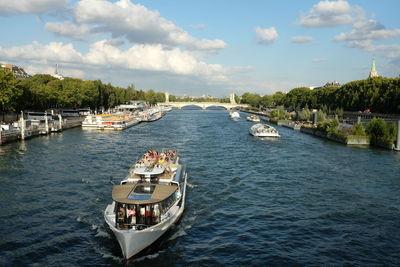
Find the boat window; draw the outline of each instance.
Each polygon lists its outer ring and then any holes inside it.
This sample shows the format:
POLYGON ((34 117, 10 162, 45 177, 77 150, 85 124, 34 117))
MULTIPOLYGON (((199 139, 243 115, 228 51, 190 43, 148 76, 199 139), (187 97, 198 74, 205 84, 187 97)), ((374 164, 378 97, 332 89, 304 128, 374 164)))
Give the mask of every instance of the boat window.
POLYGON ((131 200, 147 200, 151 199, 152 193, 153 193, 155 189, 155 185, 137 185, 131 193, 129 194, 128 199, 131 200))
POLYGON ((141 184, 137 185, 134 189, 134 193, 140 193, 151 194, 153 193, 155 189, 155 185, 139 185, 141 184))

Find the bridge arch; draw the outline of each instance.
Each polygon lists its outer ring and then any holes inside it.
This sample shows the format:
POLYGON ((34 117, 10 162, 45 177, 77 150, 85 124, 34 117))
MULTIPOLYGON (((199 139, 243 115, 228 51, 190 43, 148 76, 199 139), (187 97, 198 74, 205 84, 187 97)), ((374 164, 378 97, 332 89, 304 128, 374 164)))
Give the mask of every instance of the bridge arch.
POLYGON ((222 108, 226 110, 227 110, 231 109, 225 106, 220 103, 210 104, 209 103, 205 104, 200 102, 192 102, 194 103, 188 102, 190 103, 185 103, 179 106, 178 108, 181 109, 185 107, 192 106, 200 107, 200 108, 204 110, 210 107, 218 107, 222 108))
POLYGON ((173 107, 180 109, 183 107, 188 106, 197 106, 201 108, 202 109, 206 109, 211 106, 223 107, 224 108, 227 110, 230 110, 234 108, 244 108, 249 106, 246 104, 236 104, 228 103, 208 102, 169 102, 167 103, 158 103, 158 105, 165 105, 173 107))

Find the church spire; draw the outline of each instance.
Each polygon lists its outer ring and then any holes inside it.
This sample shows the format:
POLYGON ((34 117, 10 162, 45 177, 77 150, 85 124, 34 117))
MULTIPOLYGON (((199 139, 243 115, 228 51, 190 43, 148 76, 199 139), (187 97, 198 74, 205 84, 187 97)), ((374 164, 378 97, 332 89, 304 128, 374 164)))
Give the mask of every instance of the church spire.
POLYGON ((369 74, 369 78, 376 77, 378 77, 378 74, 376 70, 375 62, 375 58, 373 58, 372 61, 372 65, 371 70, 369 74))

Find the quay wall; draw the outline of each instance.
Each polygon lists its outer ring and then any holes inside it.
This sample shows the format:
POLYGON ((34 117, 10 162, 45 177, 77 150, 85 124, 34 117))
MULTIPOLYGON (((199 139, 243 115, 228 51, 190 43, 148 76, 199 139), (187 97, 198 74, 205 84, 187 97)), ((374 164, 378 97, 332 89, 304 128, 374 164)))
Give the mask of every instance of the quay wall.
POLYGON ((341 143, 347 145, 356 145, 369 146, 370 144, 369 138, 365 136, 366 137, 358 136, 349 136, 345 139, 340 138, 333 136, 329 136, 323 132, 316 129, 307 128, 305 127, 301 127, 300 130, 301 132, 330 140, 332 141, 341 143))
POLYGON ((44 122, 37 125, 31 125, 27 127, 23 130, 16 128, 9 130, 0 130, 0 145, 11 142, 25 139, 29 139, 41 135, 46 135, 52 132, 59 132, 68 129, 76 127, 80 127, 84 118, 80 117, 71 117, 66 119, 62 119, 61 128, 59 128, 59 121, 56 120, 50 123, 49 124, 49 128, 46 130, 44 122))

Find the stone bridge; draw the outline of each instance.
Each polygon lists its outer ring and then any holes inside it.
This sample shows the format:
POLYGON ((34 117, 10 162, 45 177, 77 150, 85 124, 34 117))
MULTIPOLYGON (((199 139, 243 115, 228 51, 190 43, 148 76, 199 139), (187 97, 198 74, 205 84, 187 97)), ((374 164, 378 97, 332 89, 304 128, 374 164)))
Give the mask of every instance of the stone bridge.
POLYGON ((203 109, 207 109, 209 107, 213 107, 211 106, 218 107, 222 107, 228 110, 235 108, 242 108, 250 106, 246 104, 234 104, 228 103, 208 102, 169 102, 167 103, 158 103, 158 105, 166 105, 171 106, 175 108, 181 109, 186 106, 197 106, 203 109))
POLYGON ((166 102, 162 103, 158 103, 158 105, 164 105, 171 106, 175 108, 181 109, 186 106, 197 106, 203 109, 206 109, 213 106, 216 107, 222 107, 226 109, 226 110, 230 110, 236 108, 242 108, 249 107, 249 105, 247 104, 237 104, 235 100, 235 95, 233 92, 230 96, 230 103, 210 102, 170 102, 169 99, 169 93, 165 93, 165 96, 166 102))

